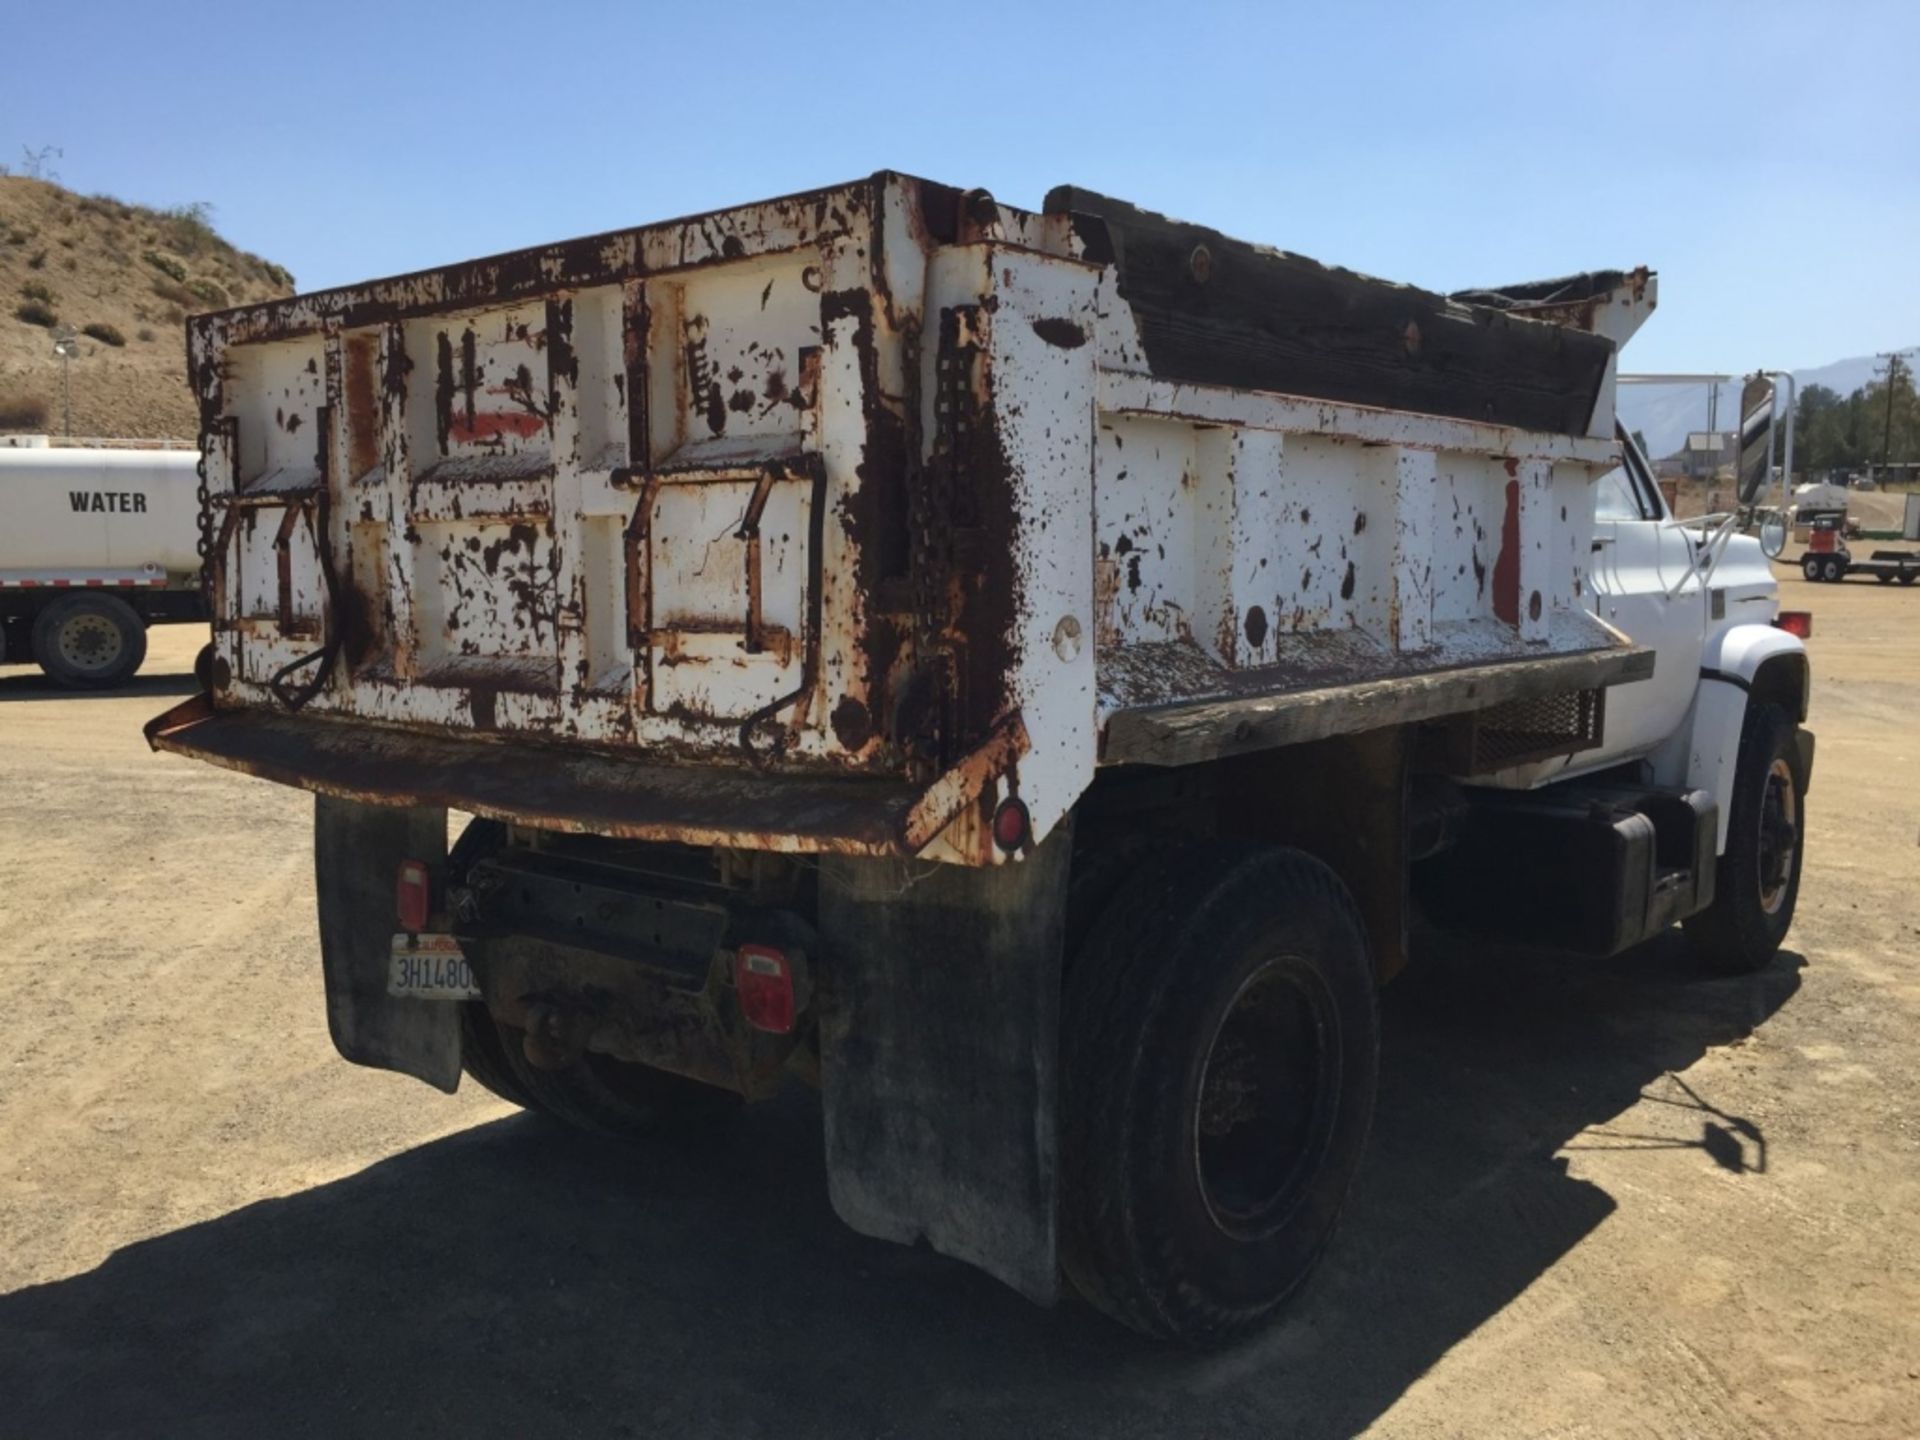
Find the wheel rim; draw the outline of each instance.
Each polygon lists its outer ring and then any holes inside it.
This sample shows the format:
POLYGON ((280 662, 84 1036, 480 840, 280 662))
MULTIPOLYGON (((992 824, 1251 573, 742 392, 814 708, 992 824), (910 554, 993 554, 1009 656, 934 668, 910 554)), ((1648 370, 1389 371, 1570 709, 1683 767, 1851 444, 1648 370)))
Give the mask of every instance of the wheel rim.
POLYGON ((1791 880, 1793 863, 1797 847, 1798 812, 1797 793, 1791 769, 1785 758, 1775 758, 1768 772, 1761 807, 1758 859, 1761 909, 1768 915, 1777 915, 1785 903, 1791 880))
POLYGON ((1194 1113, 1195 1166, 1201 1195, 1215 1226, 1235 1238, 1258 1238, 1284 1223, 1298 1203, 1331 1138, 1334 1102, 1338 1092, 1339 1056, 1332 998, 1320 976, 1296 957, 1275 957, 1262 964, 1245 980, 1222 1014, 1206 1053, 1194 1113))
POLYGON ((59 626, 56 639, 56 646, 62 658, 77 670, 89 674, 99 674, 111 670, 119 661, 125 649, 125 641, 118 626, 104 616, 89 613, 72 616, 59 626))

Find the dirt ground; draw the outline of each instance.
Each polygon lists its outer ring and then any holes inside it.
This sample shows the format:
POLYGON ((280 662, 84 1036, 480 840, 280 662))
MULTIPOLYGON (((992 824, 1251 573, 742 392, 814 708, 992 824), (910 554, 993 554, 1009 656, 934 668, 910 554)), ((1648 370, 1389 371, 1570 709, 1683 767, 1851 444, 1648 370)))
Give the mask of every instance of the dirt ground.
POLYGON ((1386 993, 1386 1070, 1373 1149, 1330 1262, 1281 1324, 1233 1353, 1199 1358, 1138 1342, 1074 1302, 1043 1312, 959 1263, 851 1235, 829 1212, 812 1097, 792 1092, 720 1139, 621 1149, 559 1133, 469 1087, 456 1098, 335 1060, 321 1009, 304 796, 146 751, 137 726, 190 688, 191 630, 157 631, 147 673, 130 692, 95 699, 55 695, 19 666, 0 674, 0 1405, 0 1436, 782 1435, 1912 1436, 1920 1433, 1920 984, 1920 589, 1807 585, 1787 574, 1788 603, 1814 610, 1818 749, 1800 915, 1786 953, 1750 980, 1691 977, 1677 935, 1605 965, 1463 955, 1431 957, 1386 993))

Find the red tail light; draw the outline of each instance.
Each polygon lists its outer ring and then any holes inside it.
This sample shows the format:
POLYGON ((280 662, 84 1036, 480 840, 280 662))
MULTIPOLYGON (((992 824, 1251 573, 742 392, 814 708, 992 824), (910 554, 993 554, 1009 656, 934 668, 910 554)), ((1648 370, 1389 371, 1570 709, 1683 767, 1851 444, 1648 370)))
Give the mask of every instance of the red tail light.
POLYGON ((736 989, 743 1018, 755 1029, 776 1034, 788 1034, 794 1030, 796 1015, 793 968, 786 952, 770 946, 746 944, 737 949, 734 968, 736 989))
POLYGON ((1011 853, 1019 850, 1028 843, 1031 831, 1030 816, 1023 802, 1011 797, 1000 803, 993 817, 992 830, 995 842, 1001 850, 1011 853))
POLYGON ((1774 621, 1774 626, 1803 639, 1810 638, 1812 629, 1812 615, 1810 611, 1784 610, 1777 614, 1774 621))
POLYGON ((431 871, 425 862, 410 859, 401 861, 396 874, 396 908, 399 928, 405 932, 416 933, 426 930, 431 909, 431 871))

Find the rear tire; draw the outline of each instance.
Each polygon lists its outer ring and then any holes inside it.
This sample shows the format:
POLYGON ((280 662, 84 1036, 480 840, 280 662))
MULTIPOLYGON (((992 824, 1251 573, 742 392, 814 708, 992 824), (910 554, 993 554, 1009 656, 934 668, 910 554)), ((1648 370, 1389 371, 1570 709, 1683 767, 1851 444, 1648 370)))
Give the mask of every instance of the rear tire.
POLYGON ((1142 878, 1150 884, 1153 876, 1164 863, 1165 843, 1146 827, 1130 827, 1126 832, 1075 852, 1069 877, 1064 952, 1068 972, 1098 922, 1124 888, 1142 878))
POLYGON ((467 1001, 460 1004, 460 1029, 462 1068, 465 1075, 499 1098, 524 1109, 541 1109, 535 1097, 519 1080, 510 1063, 507 1051, 509 1039, 482 1002, 467 1001))
POLYGON ((541 1069, 526 1059, 522 1031, 490 1020, 500 1038, 506 1062, 515 1081, 537 1109, 576 1128, 624 1138, 635 1138, 671 1128, 696 1128, 732 1119, 744 1102, 738 1094, 648 1066, 589 1051, 563 1069, 541 1069))
MULTIPOLYGON (((461 1004, 462 1067, 465 1074, 504 1101, 584 1129, 626 1136, 649 1133, 670 1124, 720 1120, 739 1110, 741 1096, 644 1065, 589 1052, 558 1071, 537 1067, 527 1060, 522 1029, 496 1021, 483 1002, 461 1004)), ((506 843, 506 827, 495 820, 473 819, 450 850, 449 871, 457 878, 478 860, 501 849, 506 843)))
POLYGON ((1825 581, 1831 583, 1838 583, 1844 579, 1846 567, 1844 562, 1836 556, 1829 556, 1822 563, 1821 569, 1822 573, 1821 578, 1825 581))
POLYGON ((147 639, 144 624, 127 602, 111 594, 83 593, 61 597, 41 611, 33 626, 33 656, 50 679, 68 688, 103 689, 120 684, 136 673, 145 658, 147 639))
POLYGON ((1899 577, 1899 583, 1905 586, 1909 586, 1914 584, 1916 580, 1920 580, 1920 574, 1912 571, 1905 571, 1899 577))
POLYGON ((1809 555, 1803 559, 1801 566, 1804 579, 1809 582, 1816 583, 1821 580, 1821 563, 1818 557, 1809 555))
POLYGON ((1197 1344, 1224 1343, 1262 1324, 1300 1286, 1328 1245, 1363 1152, 1376 1094, 1379 1046, 1374 975, 1360 917, 1346 888, 1327 866, 1299 850, 1206 846, 1171 866, 1140 874, 1096 923, 1069 976, 1063 1013, 1060 1242, 1063 1268, 1093 1306, 1142 1333, 1197 1344))
POLYGON ((1687 920, 1684 928, 1694 956, 1706 968, 1721 974, 1749 974, 1767 965, 1780 946, 1791 925, 1803 863, 1805 778, 1792 716, 1775 704, 1750 704, 1743 726, 1730 809, 1727 845, 1716 870, 1715 900, 1707 910, 1687 920))

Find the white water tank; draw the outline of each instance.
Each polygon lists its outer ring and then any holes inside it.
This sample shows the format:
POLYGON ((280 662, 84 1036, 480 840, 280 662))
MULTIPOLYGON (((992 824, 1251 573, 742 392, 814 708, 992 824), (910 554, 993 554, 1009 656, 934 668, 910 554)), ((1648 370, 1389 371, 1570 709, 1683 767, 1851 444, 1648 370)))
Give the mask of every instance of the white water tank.
POLYGON ((177 583, 199 572, 196 451, 164 450, 0 447, 0 571, 78 571, 158 567, 177 583))
POLYGON ((1841 510, 1848 508, 1849 492, 1846 487, 1823 482, 1814 482, 1796 487, 1793 493, 1794 508, 1802 513, 1841 510))

